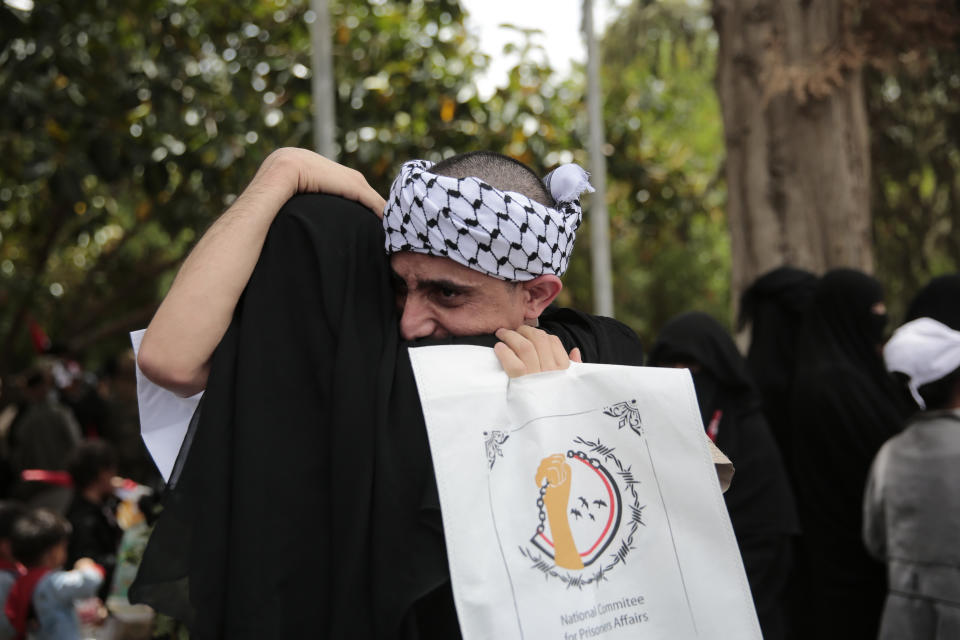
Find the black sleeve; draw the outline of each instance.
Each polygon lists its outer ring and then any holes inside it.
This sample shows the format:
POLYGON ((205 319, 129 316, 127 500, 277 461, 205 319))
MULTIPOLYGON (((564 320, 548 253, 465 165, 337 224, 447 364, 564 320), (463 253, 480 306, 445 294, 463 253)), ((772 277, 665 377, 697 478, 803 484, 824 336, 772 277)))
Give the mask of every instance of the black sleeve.
POLYGON ((624 324, 611 318, 591 315, 574 309, 550 307, 541 316, 539 326, 546 331, 559 337, 568 351, 576 347, 580 349, 584 362, 607 364, 640 366, 644 365, 642 345, 636 333, 624 324))

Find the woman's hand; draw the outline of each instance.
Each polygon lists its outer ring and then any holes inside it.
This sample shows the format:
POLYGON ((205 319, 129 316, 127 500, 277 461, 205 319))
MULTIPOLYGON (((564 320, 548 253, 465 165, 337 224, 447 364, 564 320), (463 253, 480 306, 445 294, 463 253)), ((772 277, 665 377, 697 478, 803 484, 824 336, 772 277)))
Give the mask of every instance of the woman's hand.
POLYGON ((361 203, 382 218, 385 201, 367 182, 360 172, 344 166, 306 149, 287 147, 272 152, 261 165, 251 185, 257 184, 258 179, 272 182, 278 180, 283 182, 288 190, 288 197, 298 193, 322 193, 340 196, 361 203))

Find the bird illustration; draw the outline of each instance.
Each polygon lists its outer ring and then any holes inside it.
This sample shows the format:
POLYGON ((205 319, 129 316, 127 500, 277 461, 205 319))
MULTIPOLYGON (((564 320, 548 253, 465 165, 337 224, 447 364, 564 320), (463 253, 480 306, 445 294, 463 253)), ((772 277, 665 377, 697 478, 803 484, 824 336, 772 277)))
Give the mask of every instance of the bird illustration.
POLYGON ((585 508, 589 510, 589 504, 587 500, 584 497, 580 496, 579 498, 580 502, 583 506, 585 508))
POLYGON ((588 512, 588 516, 589 516, 591 520, 595 521, 596 520, 593 514, 589 513, 588 512))
POLYGON ((582 518, 582 514, 576 509, 571 509, 570 513, 577 518, 582 518))
POLYGON ((595 499, 597 500, 593 500, 593 505, 594 504, 601 507, 607 507, 607 504, 601 499, 595 499))

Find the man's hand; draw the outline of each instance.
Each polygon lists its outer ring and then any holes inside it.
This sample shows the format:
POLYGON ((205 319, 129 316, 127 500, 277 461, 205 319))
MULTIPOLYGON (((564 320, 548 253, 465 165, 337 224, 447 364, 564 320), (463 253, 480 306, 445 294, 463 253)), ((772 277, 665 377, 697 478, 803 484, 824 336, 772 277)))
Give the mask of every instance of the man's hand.
POLYGON ((297 193, 322 193, 340 196, 361 203, 382 218, 385 201, 367 182, 360 172, 344 166, 306 149, 287 147, 272 152, 263 162, 250 186, 258 184, 258 180, 270 182, 274 180, 282 180, 288 189, 287 198, 297 193))
POLYGON ((547 371, 567 369, 571 361, 582 363, 580 351, 577 347, 568 355, 558 337, 548 334, 540 329, 524 325, 517 330, 501 329, 495 334, 500 341, 494 348, 496 354, 508 377, 515 378, 525 375, 547 371))

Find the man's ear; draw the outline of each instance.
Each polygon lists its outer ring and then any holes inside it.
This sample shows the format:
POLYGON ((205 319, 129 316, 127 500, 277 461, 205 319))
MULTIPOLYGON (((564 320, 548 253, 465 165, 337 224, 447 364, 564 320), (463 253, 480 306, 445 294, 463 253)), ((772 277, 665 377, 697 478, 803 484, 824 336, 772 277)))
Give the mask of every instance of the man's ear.
POLYGON ((556 275, 546 274, 520 284, 524 291, 524 320, 536 320, 561 291, 563 286, 561 281, 556 275))

